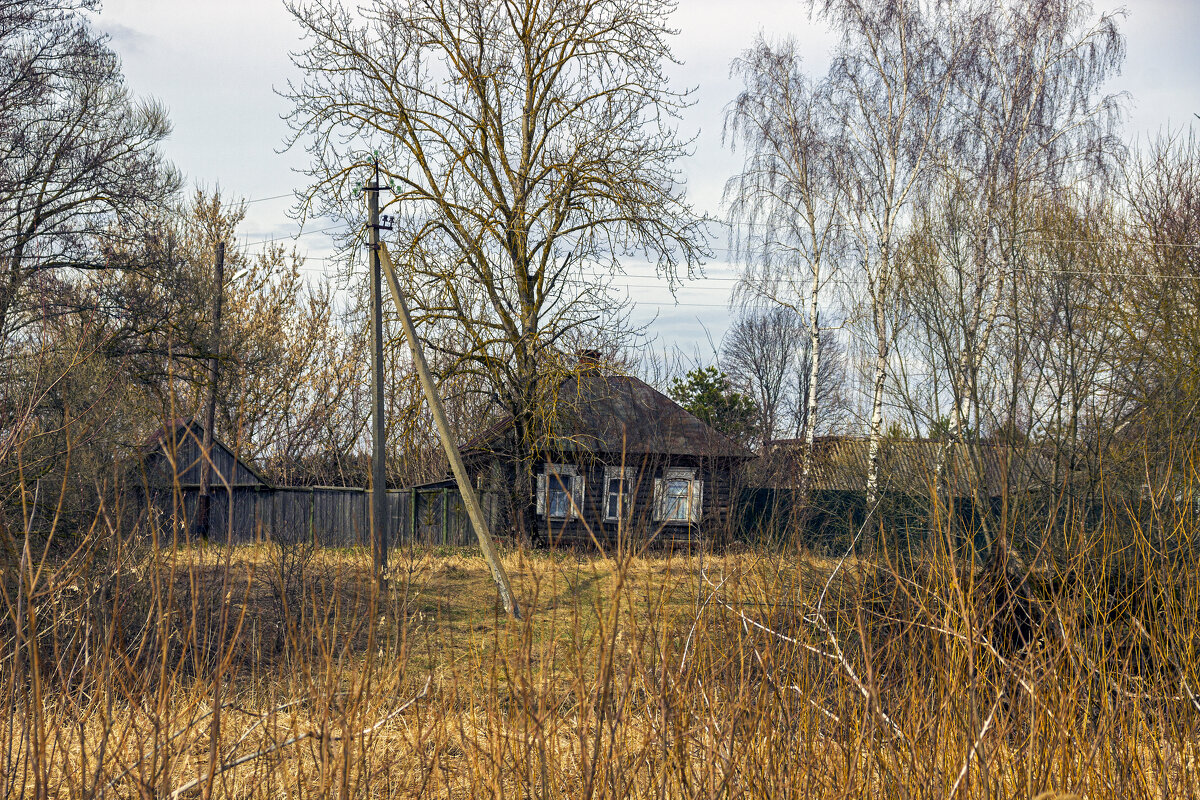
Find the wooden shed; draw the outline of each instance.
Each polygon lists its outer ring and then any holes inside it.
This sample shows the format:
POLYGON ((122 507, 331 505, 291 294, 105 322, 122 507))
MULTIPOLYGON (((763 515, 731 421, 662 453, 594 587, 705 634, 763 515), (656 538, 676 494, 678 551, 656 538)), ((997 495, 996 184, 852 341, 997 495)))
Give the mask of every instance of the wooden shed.
MULTIPOLYGON (((142 474, 140 482, 157 489, 169 489, 177 486, 183 489, 199 489, 201 479, 204 427, 198 420, 187 418, 180 418, 168 423, 153 434, 142 444, 138 467, 142 474)), ((266 488, 270 485, 246 462, 240 459, 220 440, 214 439, 211 452, 212 468, 210 483, 214 489, 235 488, 266 488)))
MULTIPOLYGON (((638 378, 608 373, 593 363, 559 384, 549 435, 535 454, 535 506, 541 537, 552 543, 614 539, 619 535, 662 541, 710 540, 724 531, 743 464, 755 455, 742 445, 723 435, 638 378)), ((485 494, 503 498, 514 477, 512 423, 499 424, 464 445, 464 459, 477 487, 485 494)), ((492 525, 503 524, 502 513, 493 513, 492 525)))
MULTIPOLYGON (((240 458, 222 441, 214 437, 212 448, 213 473, 211 479, 210 538, 237 543, 264 541, 309 541, 325 546, 352 547, 368 546, 371 541, 369 493, 359 486, 273 486, 247 461, 240 458)), ((145 442, 126 479, 132 501, 127 505, 146 530, 159 537, 192 539, 198 503, 204 429, 199 421, 180 418, 162 427, 145 442)), ((411 491, 390 489, 387 494, 387 523, 392 546, 413 541, 414 502, 419 496, 411 491)))

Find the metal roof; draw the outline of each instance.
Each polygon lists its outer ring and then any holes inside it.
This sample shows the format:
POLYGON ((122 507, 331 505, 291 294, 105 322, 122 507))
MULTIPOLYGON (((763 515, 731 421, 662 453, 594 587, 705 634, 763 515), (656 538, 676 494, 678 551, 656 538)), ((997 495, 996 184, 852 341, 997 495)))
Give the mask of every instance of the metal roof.
MULTIPOLYGON (((880 490, 926 495, 937 484, 938 465, 944 461, 941 484, 958 496, 972 495, 974 485, 984 486, 987 496, 996 497, 1012 491, 1028 491, 1048 475, 1046 459, 1036 451, 992 443, 948 443, 934 440, 884 438, 880 443, 880 490)), ((869 465, 869 438, 854 436, 818 437, 815 443, 810 488, 820 491, 861 491, 865 488, 869 465)), ((765 447, 769 473, 773 483, 789 483, 798 479, 804 445, 802 439, 772 440, 765 447)))

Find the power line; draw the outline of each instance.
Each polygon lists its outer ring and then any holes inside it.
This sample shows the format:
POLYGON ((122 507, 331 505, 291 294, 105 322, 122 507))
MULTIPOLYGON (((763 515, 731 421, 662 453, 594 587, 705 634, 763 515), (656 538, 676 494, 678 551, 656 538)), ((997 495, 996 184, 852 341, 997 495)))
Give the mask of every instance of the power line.
MULTIPOLYGON (((1080 244, 1095 245, 1119 243, 1157 247, 1171 247, 1191 249, 1200 249, 1200 243, 1178 242, 1165 242, 1135 239, 1123 240, 1110 238, 1090 239, 1023 237, 999 237, 1003 241, 1018 241, 1028 244, 1080 244)), ((705 220, 709 223, 727 228, 736 229, 782 230, 785 226, 777 226, 761 222, 754 223, 745 221, 734 222, 729 220, 713 217, 705 220)), ((280 199, 294 197, 294 192, 256 198, 244 199, 239 202, 246 205, 280 199)), ((727 248, 712 248, 716 252, 732 253, 734 250, 727 248)), ((264 240, 269 242, 278 240, 264 240)))
POLYGON ((681 302, 677 303, 661 302, 651 302, 632 300, 634 306, 648 306, 662 308, 714 308, 729 309, 729 304, 705 303, 689 303, 681 302))
MULTIPOLYGON (((1173 275, 1161 273, 1058 269, 1030 267, 1009 267, 1007 271, 1018 274, 1061 275, 1120 278, 1139 278, 1155 280, 1200 280, 1200 275, 1173 275)), ((253 247, 328 232, 343 228, 343 223, 323 228, 243 243, 242 247, 253 247)), ((704 276, 699 278, 691 279, 691 283, 680 287, 692 290, 707 290, 703 284, 712 282, 733 283, 744 281, 741 277, 704 276)), ((608 276, 598 276, 598 279, 610 277, 615 281, 622 278, 653 279, 668 282, 672 280, 653 273, 634 273, 618 272, 608 276)), ((850 286, 864 286, 869 282, 864 275, 830 277, 830 283, 850 286)), ((1084 240, 1056 239, 1041 242, 1096 244, 1103 240, 1084 240)), ((303 260, 324 262, 340 260, 327 257, 313 256, 303 256, 303 260)), ((329 277, 324 269, 310 269, 302 267, 304 271, 316 273, 329 277)), ((642 285, 628 284, 629 288, 662 288, 658 285, 642 285)), ((730 254, 734 251, 727 248, 712 248, 714 252, 730 254)), ((1200 244, 1179 244, 1180 247, 1200 247, 1200 244)), ((1169 243, 1158 243, 1169 247, 1169 243)), ((265 200, 275 198, 259 198, 265 200)))
MULTIPOLYGON (((1111 238, 1089 239, 1072 239, 1029 237, 1013 237, 997 237, 1002 241, 1016 241, 1028 244, 1089 244, 1093 245, 1118 243, 1162 247, 1200 248, 1200 243, 1178 242, 1164 242, 1136 239, 1128 239, 1124 240, 1111 238)), ((782 230, 784 226, 774 226, 766 223, 732 222, 720 219, 709 219, 710 223, 729 228, 740 228, 782 230)))
MULTIPOLYGON (((1027 267, 1010 269, 1017 274, 1032 275, 1102 277, 1121 279, 1178 280, 1199 281, 1200 275, 1174 275, 1158 273, 1130 272, 1107 272, 1092 270, 1067 270, 1027 267)), ((597 276, 595 280, 613 280, 613 288, 652 289, 669 288, 669 279, 650 273, 620 273, 615 275, 597 276), (661 283, 623 283, 622 278, 649 280, 659 280, 661 283)), ((731 287, 727 285, 744 281, 738 277, 704 276, 692 279, 682 279, 677 289, 681 291, 729 291, 731 287), (713 287, 712 283, 723 284, 713 287)), ((864 276, 856 275, 830 279, 830 286, 863 287, 869 282, 864 276)), ((337 272, 331 273, 327 268, 300 266, 301 271, 329 278, 340 277, 337 272)), ((565 283, 586 285, 593 282, 584 279, 561 279, 565 283)), ((334 261, 335 259, 305 256, 304 261, 334 261)))

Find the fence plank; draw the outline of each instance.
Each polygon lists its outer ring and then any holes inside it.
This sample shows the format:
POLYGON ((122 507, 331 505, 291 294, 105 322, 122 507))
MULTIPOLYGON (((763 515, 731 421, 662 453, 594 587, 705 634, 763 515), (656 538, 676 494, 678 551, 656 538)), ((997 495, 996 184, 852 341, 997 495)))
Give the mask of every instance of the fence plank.
MULTIPOLYGON (((231 492, 222 488, 213 492, 210 513, 212 539, 240 544, 264 541, 296 542, 310 538, 319 545, 338 547, 370 546, 369 493, 357 488, 327 487, 279 487, 267 489, 256 487, 235 487, 231 492)), ((462 502, 455 489, 410 490, 389 490, 385 518, 390 546, 397 547, 413 544, 462 546, 472 544, 473 538, 462 502)), ((160 542, 166 543, 174 530, 189 537, 198 501, 198 489, 186 486, 178 494, 172 489, 152 489, 131 499, 158 522, 160 542)))

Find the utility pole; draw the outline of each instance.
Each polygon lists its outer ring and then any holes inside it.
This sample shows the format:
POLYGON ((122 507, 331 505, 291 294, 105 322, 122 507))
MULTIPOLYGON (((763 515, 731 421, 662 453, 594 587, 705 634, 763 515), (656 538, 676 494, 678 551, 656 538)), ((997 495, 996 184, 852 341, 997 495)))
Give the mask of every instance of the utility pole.
POLYGON ((209 534, 210 493, 212 462, 213 429, 215 424, 215 412, 219 373, 220 327, 223 303, 225 242, 217 242, 215 257, 215 288, 213 304, 213 321, 210 345, 208 393, 202 441, 202 450, 200 485, 197 512, 197 531, 202 538, 207 541, 209 534))
POLYGON ((371 489, 371 524, 375 571, 380 588, 386 587, 387 549, 387 498, 385 448, 382 303, 381 289, 379 197, 379 171, 376 157, 371 183, 367 187, 369 218, 368 234, 369 238, 372 366, 372 381, 371 390, 373 447, 371 489))
POLYGON ((433 416, 441 443, 449 461, 462 499, 474 528, 483 554, 488 563, 506 612, 515 619, 520 619, 520 609, 509 579, 497 552, 479 502, 466 470, 435 387, 406 303, 400 289, 391 258, 386 247, 381 245, 377 250, 385 271, 389 285, 423 390, 433 416))

